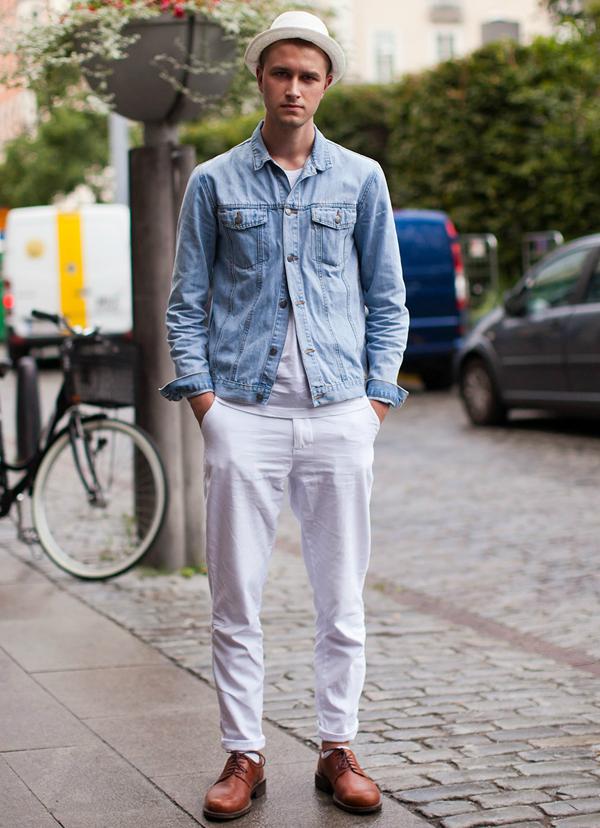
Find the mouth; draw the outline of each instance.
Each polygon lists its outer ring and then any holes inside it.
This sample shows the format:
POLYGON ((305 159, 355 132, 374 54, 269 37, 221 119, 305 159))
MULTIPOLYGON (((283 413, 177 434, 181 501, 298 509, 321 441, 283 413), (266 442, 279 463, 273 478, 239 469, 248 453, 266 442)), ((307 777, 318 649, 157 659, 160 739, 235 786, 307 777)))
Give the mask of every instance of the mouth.
POLYGON ((283 106, 282 104, 282 108, 292 111, 301 110, 303 107, 299 105, 288 104, 284 104, 283 106))

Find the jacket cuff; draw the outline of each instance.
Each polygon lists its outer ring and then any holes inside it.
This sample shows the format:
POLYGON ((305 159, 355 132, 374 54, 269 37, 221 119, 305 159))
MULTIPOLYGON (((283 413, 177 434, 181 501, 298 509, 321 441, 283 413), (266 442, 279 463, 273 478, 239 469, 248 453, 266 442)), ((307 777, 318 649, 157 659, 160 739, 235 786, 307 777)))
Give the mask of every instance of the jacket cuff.
POLYGON ((393 407, 401 406, 405 401, 408 396, 408 392, 401 387, 395 384, 376 379, 371 379, 367 381, 366 393, 368 398, 375 399, 388 403, 393 407))
POLYGON ((205 391, 214 391, 214 387, 211 376, 207 373, 198 372, 181 376, 158 389, 162 396, 171 401, 178 401, 185 397, 189 397, 194 396, 205 391))

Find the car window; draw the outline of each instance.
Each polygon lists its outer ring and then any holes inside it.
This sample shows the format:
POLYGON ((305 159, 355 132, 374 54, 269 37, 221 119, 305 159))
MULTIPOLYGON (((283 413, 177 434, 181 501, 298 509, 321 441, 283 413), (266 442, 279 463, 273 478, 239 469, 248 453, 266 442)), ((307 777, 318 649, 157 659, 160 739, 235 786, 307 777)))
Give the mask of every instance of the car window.
POLYGON ((581 273, 582 266, 590 251, 588 247, 564 255, 541 268, 527 292, 526 299, 526 306, 529 313, 539 312, 551 307, 556 307, 567 303, 576 285, 581 273))
POLYGON ((600 303, 600 260, 596 266, 595 272, 592 274, 585 299, 586 303, 600 303))

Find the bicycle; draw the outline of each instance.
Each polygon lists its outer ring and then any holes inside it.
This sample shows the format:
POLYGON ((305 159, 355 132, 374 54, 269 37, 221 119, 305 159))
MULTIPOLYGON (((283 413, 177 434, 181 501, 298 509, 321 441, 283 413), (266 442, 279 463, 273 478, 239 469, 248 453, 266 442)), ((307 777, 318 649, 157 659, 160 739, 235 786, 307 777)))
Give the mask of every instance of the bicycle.
MULTIPOLYGON (((133 406, 136 348, 132 342, 101 336, 97 328, 87 330, 71 327, 63 316, 33 310, 33 317, 51 322, 67 331, 60 347, 63 378, 50 418, 44 430, 39 429, 39 394, 35 361, 25 362, 18 411, 19 447, 28 447, 27 456, 10 463, 6 460, 0 411, 0 517, 5 517, 16 503, 18 538, 29 545, 39 544, 52 561, 62 569, 81 579, 102 580, 123 573, 139 562, 159 533, 167 506, 168 492, 164 467, 152 439, 136 425, 110 416, 104 411, 86 412, 81 407, 90 405, 98 409, 133 406), (24 527, 22 509, 25 493, 31 497, 32 527, 24 527), (9 473, 23 473, 14 486, 9 485, 9 473)), ((13 365, 5 360, 0 365, 0 378, 5 376, 13 365)))

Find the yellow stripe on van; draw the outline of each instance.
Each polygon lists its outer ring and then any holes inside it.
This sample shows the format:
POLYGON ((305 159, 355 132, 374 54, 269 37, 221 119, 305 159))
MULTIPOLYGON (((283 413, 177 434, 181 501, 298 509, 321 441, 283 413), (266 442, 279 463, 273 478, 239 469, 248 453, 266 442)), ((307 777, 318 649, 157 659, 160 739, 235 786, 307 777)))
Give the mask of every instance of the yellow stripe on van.
POLYGON ((86 326, 86 311, 84 295, 84 274, 81 227, 81 217, 79 213, 57 213, 57 222, 60 292, 61 313, 67 318, 71 325, 77 325, 86 326))

